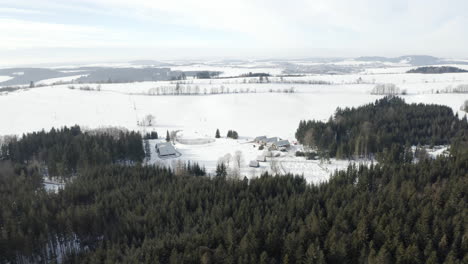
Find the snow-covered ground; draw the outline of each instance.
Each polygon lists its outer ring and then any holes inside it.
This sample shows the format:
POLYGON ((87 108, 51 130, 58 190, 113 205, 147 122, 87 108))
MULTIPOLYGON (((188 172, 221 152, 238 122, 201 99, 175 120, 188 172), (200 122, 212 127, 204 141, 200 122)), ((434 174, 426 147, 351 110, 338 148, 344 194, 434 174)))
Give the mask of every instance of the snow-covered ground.
POLYGON ((0 76, 0 82, 8 81, 9 80, 14 78, 10 76, 9 76, 0 76))
MULTIPOLYGON (((188 96, 158 96, 136 95, 106 90, 107 85, 102 86, 103 91, 83 91, 78 89, 70 90, 66 85, 50 86, 12 92, 0 97, 0 135, 20 134, 25 132, 77 124, 93 128, 103 126, 121 126, 138 131, 137 121, 149 113, 156 117, 156 130, 162 133, 168 130, 183 130, 189 133, 194 130, 212 137, 217 128, 224 134, 231 129, 238 131, 239 135, 253 137, 266 134, 279 136, 288 139, 294 139, 294 134, 300 120, 309 119, 327 120, 338 107, 352 107, 375 101, 383 96, 369 95, 372 86, 362 84, 360 85, 305 85, 295 93, 253 93, 188 96)), ((453 94, 412 93, 402 97, 409 103, 416 102, 441 104, 449 106, 463 116, 460 107, 468 97, 466 94, 453 94)), ((257 85, 268 87, 268 83, 257 85)), ((128 84, 129 88, 137 84, 128 84)), ((124 83, 117 86, 125 87, 124 83)))
POLYGON ((55 180, 44 177, 44 182, 43 182, 45 190, 49 192, 57 192, 65 187, 65 183, 62 183, 55 180))
POLYGON ((273 151, 273 157, 266 157, 265 162, 259 162, 259 168, 249 166, 250 161, 255 161, 258 157, 266 155, 266 150, 259 150, 259 144, 255 143, 251 138, 245 138, 236 140, 232 139, 220 138, 210 143, 199 145, 187 145, 176 142, 175 147, 183 156, 171 159, 163 159, 159 158, 155 150, 155 144, 165 140, 150 140, 151 152, 151 159, 147 164, 154 164, 160 166, 167 166, 174 169, 182 162, 186 163, 191 162, 197 163, 206 169, 208 174, 213 175, 215 174, 216 167, 219 162, 224 162, 228 168, 228 175, 237 174, 251 178, 257 177, 266 172, 273 173, 285 174, 289 173, 303 176, 310 183, 319 183, 328 180, 330 174, 337 170, 346 169, 351 163, 364 163, 368 164, 371 161, 358 161, 338 160, 332 159, 329 161, 311 160, 307 160, 303 157, 295 157, 296 148, 302 148, 299 146, 292 146, 288 152, 273 151), (236 153, 241 153, 241 166, 239 171, 236 159, 236 153))
MULTIPOLYGON (((409 103, 435 103, 449 106, 462 117, 466 114, 460 110, 460 106, 468 99, 468 94, 438 94, 434 91, 461 84, 468 84, 468 73, 444 74, 404 74, 410 67, 400 67, 393 71, 382 71, 381 68, 357 74, 329 75, 310 75, 291 77, 274 76, 269 78, 270 83, 258 83, 258 78, 238 78, 203 80, 188 80, 180 85, 193 91, 198 86, 200 95, 148 95, 151 89, 176 86, 176 81, 126 83, 118 84, 100 84, 101 91, 85 91, 79 89, 80 85, 97 88, 99 84, 75 84, 75 89, 69 89, 67 85, 47 86, 4 93, 0 97, 0 135, 19 134, 54 127, 77 125, 92 128, 107 126, 117 126, 145 132, 156 131, 163 136, 168 131, 177 131, 186 138, 213 139, 217 128, 224 137, 228 130, 236 130, 240 136, 240 140, 218 139, 214 142, 199 145, 177 144, 176 148, 183 155, 178 159, 198 162, 211 171, 215 168, 219 159, 229 153, 233 155, 239 149, 243 154, 245 163, 241 170, 244 175, 258 175, 263 171, 271 170, 270 163, 262 163, 259 169, 247 167, 249 161, 255 159, 261 152, 249 142, 254 137, 263 135, 276 136, 293 141, 299 121, 307 119, 327 120, 335 111, 337 107, 353 107, 372 102, 383 96, 369 94, 376 83, 394 83, 401 89, 406 89, 408 94, 402 97, 409 103), (137 125, 137 121, 141 120, 148 114, 154 115, 157 123, 154 127, 144 128, 137 125), (225 94, 206 95, 201 91, 224 88, 225 94), (284 93, 280 91, 294 87, 295 93, 284 93), (312 84, 318 81, 324 81, 331 84, 312 84)), ((319 182, 327 179, 329 174, 336 169, 346 167, 349 162, 332 160, 331 164, 322 164, 318 161, 307 161, 293 155, 287 155, 276 159, 281 173, 303 174, 310 182, 319 182)), ((256 72, 248 63, 234 68, 256 72)), ((265 64, 263 69, 273 69, 271 74, 282 71, 265 64)), ((186 66, 185 70, 193 69, 194 65, 186 66)), ((48 80, 44 83, 52 83, 58 80, 48 80)), ((213 68, 196 68, 198 69, 213 70, 213 68)), ((233 75, 240 73, 232 71, 233 75)))

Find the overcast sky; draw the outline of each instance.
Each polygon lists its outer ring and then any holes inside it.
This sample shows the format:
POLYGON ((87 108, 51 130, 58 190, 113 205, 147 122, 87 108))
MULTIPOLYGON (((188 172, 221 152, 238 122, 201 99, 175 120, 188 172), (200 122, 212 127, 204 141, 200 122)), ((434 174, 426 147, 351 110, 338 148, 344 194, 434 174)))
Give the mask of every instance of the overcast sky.
POLYGON ((425 54, 446 57, 468 57, 468 0, 265 0, 114 0, 0 0, 0 64, 24 64, 48 62, 85 62, 112 60, 152 59, 249 58, 269 58, 326 57, 372 55, 394 56, 412 54, 425 54))

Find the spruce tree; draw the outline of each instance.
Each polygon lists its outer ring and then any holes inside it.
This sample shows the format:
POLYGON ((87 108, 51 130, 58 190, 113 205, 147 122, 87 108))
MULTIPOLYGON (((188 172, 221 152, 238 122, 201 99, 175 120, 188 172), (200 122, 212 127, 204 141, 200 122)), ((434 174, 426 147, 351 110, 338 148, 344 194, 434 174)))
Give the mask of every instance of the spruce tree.
POLYGON ((168 142, 170 142, 170 135, 168 130, 167 129, 166 140, 168 142))
POLYGON ((215 138, 220 138, 220 132, 218 128, 216 131, 215 138))

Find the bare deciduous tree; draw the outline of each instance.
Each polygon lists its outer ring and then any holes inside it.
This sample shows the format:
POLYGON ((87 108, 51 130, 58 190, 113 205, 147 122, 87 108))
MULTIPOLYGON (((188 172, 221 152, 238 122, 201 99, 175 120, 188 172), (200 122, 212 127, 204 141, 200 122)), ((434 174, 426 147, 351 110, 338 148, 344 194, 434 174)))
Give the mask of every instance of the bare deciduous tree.
POLYGON ((237 152, 236 150, 234 157, 233 155, 233 159, 234 161, 236 166, 240 169, 242 165, 243 161, 243 155, 241 151, 239 149, 237 152))
POLYGON ((177 131, 171 131, 170 134, 170 138, 173 144, 175 144, 175 142, 177 139, 177 131))
POLYGON ((146 127, 147 126, 154 126, 155 124, 155 116, 151 114, 147 114, 149 115, 146 115, 144 119, 146 127))
POLYGON ((230 153, 226 153, 228 154, 225 154, 223 158, 224 162, 225 163, 227 168, 231 167, 230 166, 230 162, 232 158, 232 155, 230 153))
POLYGON ((270 167, 273 174, 278 174, 280 173, 280 169, 279 164, 277 159, 273 158, 272 157, 269 161, 270 163, 270 167))

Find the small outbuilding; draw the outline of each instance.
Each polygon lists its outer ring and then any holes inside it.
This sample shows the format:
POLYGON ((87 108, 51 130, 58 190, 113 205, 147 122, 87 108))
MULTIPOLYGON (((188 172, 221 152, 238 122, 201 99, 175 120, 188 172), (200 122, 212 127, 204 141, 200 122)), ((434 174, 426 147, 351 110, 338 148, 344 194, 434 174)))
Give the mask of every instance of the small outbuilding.
POLYGON ((253 167, 256 168, 260 167, 260 165, 258 161, 254 160, 252 161, 250 161, 249 166, 249 167, 253 167))

